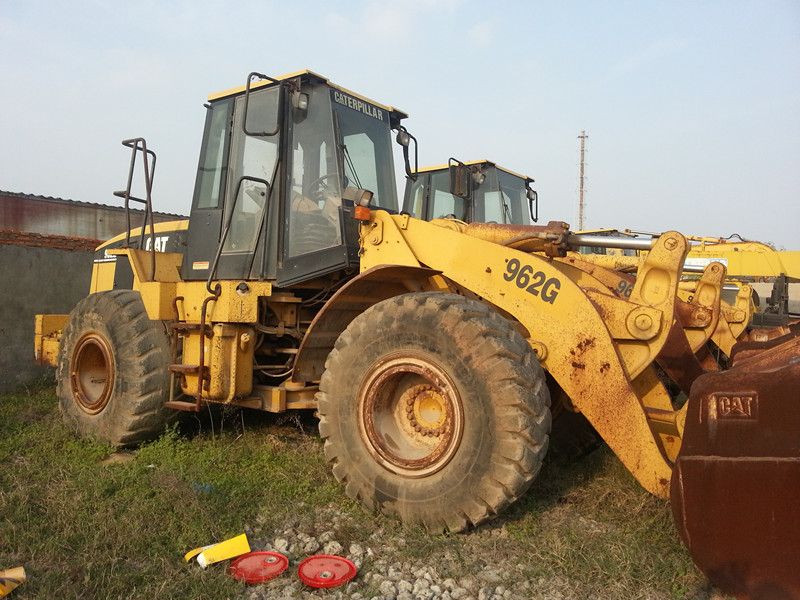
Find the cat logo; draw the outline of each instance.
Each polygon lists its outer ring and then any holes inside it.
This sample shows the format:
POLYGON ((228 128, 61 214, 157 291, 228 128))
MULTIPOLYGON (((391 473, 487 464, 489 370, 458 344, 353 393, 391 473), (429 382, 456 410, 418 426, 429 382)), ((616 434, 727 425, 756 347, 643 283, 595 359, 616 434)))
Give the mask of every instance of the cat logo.
POLYGON ((715 393, 712 397, 712 402, 715 406, 717 419, 744 419, 753 420, 757 419, 758 399, 756 392, 750 392, 746 393, 715 393))
POLYGON ((169 236, 158 236, 154 238, 147 237, 145 241, 145 250, 150 250, 153 246, 156 252, 166 252, 166 245, 169 239, 169 236))

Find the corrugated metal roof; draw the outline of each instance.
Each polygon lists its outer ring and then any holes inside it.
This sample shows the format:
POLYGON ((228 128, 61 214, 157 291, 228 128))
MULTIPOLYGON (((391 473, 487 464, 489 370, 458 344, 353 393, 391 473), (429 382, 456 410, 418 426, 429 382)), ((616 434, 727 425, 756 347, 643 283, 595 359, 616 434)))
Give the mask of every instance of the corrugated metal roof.
MULTIPOLYGON (((72 206, 109 209, 117 211, 124 211, 124 206, 118 206, 74 200, 70 199, 19 192, 15 192, 0 190, 0 197, 5 196, 7 197, 66 204, 72 206)), ((154 215, 158 216, 186 218, 186 215, 158 211, 154 211, 154 215)), ((132 208, 131 210, 138 213, 142 209, 132 208)))

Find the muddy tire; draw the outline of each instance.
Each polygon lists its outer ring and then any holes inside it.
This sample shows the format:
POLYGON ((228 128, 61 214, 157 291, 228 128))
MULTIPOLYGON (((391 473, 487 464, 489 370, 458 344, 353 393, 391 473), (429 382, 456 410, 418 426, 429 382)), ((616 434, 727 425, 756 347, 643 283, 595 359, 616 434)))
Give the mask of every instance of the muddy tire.
POLYGON ((116 446, 132 446, 157 437, 174 413, 162 407, 168 396, 170 351, 169 337, 163 322, 149 320, 138 291, 117 290, 89 295, 73 309, 63 335, 59 359, 57 392, 62 415, 68 426, 80 435, 106 441, 116 446))
POLYGON ((537 475, 548 446, 551 421, 545 375, 529 345, 508 321, 484 304, 456 295, 432 292, 407 294, 380 302, 357 317, 340 336, 326 362, 319 393, 320 433, 325 441, 323 449, 337 479, 346 485, 346 494, 370 507, 399 516, 404 522, 419 523, 434 531, 460 531, 494 517, 526 491, 537 475))

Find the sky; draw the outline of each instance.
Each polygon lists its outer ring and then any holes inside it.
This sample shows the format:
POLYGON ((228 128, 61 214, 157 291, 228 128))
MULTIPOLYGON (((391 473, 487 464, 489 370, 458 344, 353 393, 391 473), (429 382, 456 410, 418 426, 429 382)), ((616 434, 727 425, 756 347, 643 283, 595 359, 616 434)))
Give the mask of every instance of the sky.
POLYGON ((563 220, 577 228, 578 140, 580 130, 587 130, 587 226, 662 231, 673 228, 687 234, 725 236, 735 233, 790 249, 800 249, 800 1, 527 2, 432 0, 328 2, 278 1, 74 1, 0 0, 0 189, 116 205, 111 191, 124 188, 128 156, 119 141, 141 134, 159 154, 153 199, 157 210, 189 214, 204 118, 203 103, 209 93, 243 84, 249 71, 277 74, 309 68, 350 89, 410 113, 405 125, 419 140, 420 164, 440 164, 452 156, 465 160, 485 158, 534 177, 540 200, 540 222, 563 220))

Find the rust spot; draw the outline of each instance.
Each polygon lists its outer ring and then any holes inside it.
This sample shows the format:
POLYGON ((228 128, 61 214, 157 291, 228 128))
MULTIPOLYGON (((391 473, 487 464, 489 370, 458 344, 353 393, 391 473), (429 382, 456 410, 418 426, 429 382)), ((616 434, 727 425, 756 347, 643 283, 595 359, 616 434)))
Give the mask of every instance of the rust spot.
POLYGON ((573 360, 571 363, 572 367, 576 369, 585 369, 585 364, 580 362, 576 361, 573 360))
POLYGON ((600 373, 603 374, 610 370, 610 363, 604 361, 601 365, 600 369, 600 373))
POLYGON ((594 347, 595 343, 595 337, 588 337, 578 343, 577 348, 581 353, 583 353, 590 348, 594 347))

